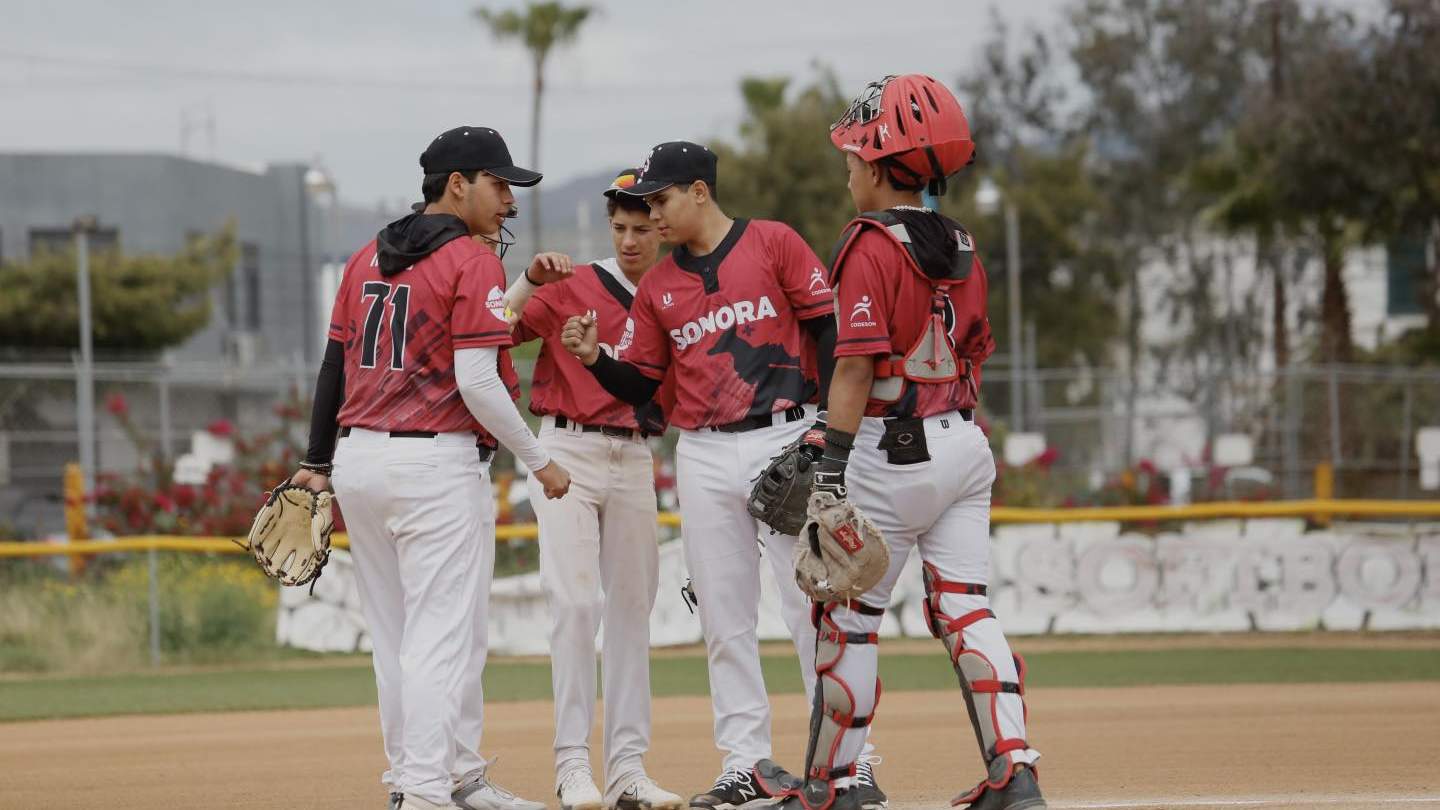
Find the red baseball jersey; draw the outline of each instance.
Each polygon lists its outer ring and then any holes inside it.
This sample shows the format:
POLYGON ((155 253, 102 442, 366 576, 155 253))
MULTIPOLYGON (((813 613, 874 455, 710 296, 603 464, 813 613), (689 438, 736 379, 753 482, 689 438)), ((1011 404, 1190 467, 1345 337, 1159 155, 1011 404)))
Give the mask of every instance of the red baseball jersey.
MULTIPOLYGON (((836 356, 906 355, 923 334, 930 319, 932 286, 911 268, 904 248, 875 228, 863 228, 845 254, 835 291, 837 330, 836 356)), ((981 364, 995 349, 987 314, 987 278, 977 253, 969 277, 951 286, 944 316, 948 337, 958 356, 972 363, 971 381, 964 376, 949 383, 922 384, 907 380, 902 398, 895 403, 867 402, 865 416, 924 416, 977 406, 981 364)))
POLYGON ((814 342, 803 335, 798 322, 830 314, 833 299, 823 264, 795 231, 779 222, 737 219, 728 234, 711 254, 693 257, 682 245, 648 272, 639 284, 631 314, 635 325, 633 341, 622 357, 655 380, 674 369, 677 401, 670 421, 678 427, 689 429, 725 424, 749 417, 777 412, 812 400, 819 390, 815 375, 814 342))
POLYGON ((637 407, 611 396, 577 358, 562 346, 559 335, 567 319, 591 310, 596 313, 601 350, 620 358, 633 339, 634 325, 629 315, 635 289, 613 262, 576 265, 573 277, 542 286, 527 303, 513 334, 516 344, 539 338, 542 345, 531 382, 530 410, 537 415, 560 415, 580 424, 644 429, 654 433, 664 432, 666 403, 673 403, 673 382, 668 376, 653 401, 637 407))
MULTIPOLYGON (((406 270, 387 277, 380 274, 374 240, 353 256, 347 265, 332 312, 329 336, 345 344, 345 400, 337 419, 341 426, 393 431, 480 431, 480 427, 459 395, 454 372, 454 352, 459 349, 509 346, 511 333, 504 318, 505 275, 499 258, 487 247, 470 238, 454 238, 406 270)), ((501 377, 517 396, 519 381, 504 351, 499 361, 501 377)))

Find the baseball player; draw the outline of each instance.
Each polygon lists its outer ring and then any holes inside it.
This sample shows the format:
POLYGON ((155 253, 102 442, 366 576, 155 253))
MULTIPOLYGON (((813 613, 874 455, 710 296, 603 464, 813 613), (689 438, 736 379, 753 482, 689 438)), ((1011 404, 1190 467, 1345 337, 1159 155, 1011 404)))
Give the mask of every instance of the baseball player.
MULTIPOLYGON (((348 524, 359 592, 373 650, 391 806, 412 810, 456 807, 534 810, 544 805, 521 800, 487 780, 485 760, 477 754, 482 706, 474 663, 484 664, 483 634, 494 555, 494 516, 488 474, 489 448, 480 444, 481 425, 525 462, 550 498, 561 498, 569 488, 569 473, 539 445, 511 400, 502 376, 499 349, 511 341, 503 303, 504 272, 496 253, 470 236, 494 232, 515 202, 509 185, 533 186, 542 176, 514 165, 501 135, 485 127, 459 127, 438 135, 421 156, 425 209, 390 224, 350 259, 335 300, 325 358, 318 377, 307 457, 292 481, 319 491, 332 483, 348 524)), ((537 275, 562 275, 561 259, 538 255, 530 270, 537 275)))
MULTIPOLYGON (((769 701, 761 674, 756 631, 759 595, 760 526, 746 509, 751 484, 773 455, 816 421, 806 404, 823 395, 813 373, 818 360, 821 382, 827 380, 834 336, 831 293, 820 261, 796 232, 779 222, 728 218, 716 201, 717 157, 699 144, 680 141, 660 144, 652 150, 638 183, 620 193, 646 199, 661 237, 676 249, 643 277, 630 310, 635 332, 621 360, 599 350, 596 319, 588 314, 567 320, 562 341, 615 397, 635 404, 650 400, 668 370, 675 374, 677 401, 670 420, 680 431, 677 449, 677 488, 684 518, 683 543, 707 649, 716 745, 724 754, 722 771, 711 789, 692 798, 690 807, 722 810, 770 803, 777 795, 763 784, 792 779, 771 760, 769 701)), ((781 593, 783 615, 801 659, 807 691, 813 687, 813 632, 806 600, 795 584, 790 564, 795 537, 771 533, 765 529, 763 543, 781 593)))
POLYGON ((964 112, 948 88, 925 75, 905 75, 869 84, 831 131, 831 140, 845 154, 851 197, 860 215, 843 234, 828 277, 835 290, 838 335, 824 450, 815 471, 814 490, 849 500, 874 522, 890 546, 890 564, 884 577, 858 600, 817 604, 820 630, 816 652, 821 687, 812 718, 804 788, 784 801, 785 808, 860 808, 851 780, 879 694, 876 635, 893 587, 912 548, 918 548, 923 564, 927 620, 952 661, 987 770, 985 780, 953 801, 984 810, 1026 810, 1045 807, 1033 769, 1039 754, 1027 743, 1022 661, 1011 650, 988 602, 990 495, 996 471, 987 439, 974 422, 981 363, 995 350, 986 313, 987 279, 970 236, 959 224, 920 204, 923 189, 942 195, 944 181, 971 161, 974 149, 964 112))
POLYGON ((639 406, 616 400, 560 345, 560 331, 571 312, 594 311, 598 316, 603 350, 617 355, 629 346, 633 329, 628 313, 639 282, 658 257, 659 234, 642 199, 617 193, 637 179, 638 170, 623 171, 605 192, 615 257, 576 267, 569 279, 538 286, 528 274, 520 274, 506 298, 518 319, 514 333, 516 344, 539 338, 543 341, 532 379, 530 410, 543 418, 539 437, 542 447, 573 474, 571 491, 564 500, 543 499, 539 480, 530 478, 531 494, 540 528, 540 575, 553 620, 551 643, 557 795, 564 810, 600 810, 601 806, 632 810, 677 810, 683 798, 661 788, 645 774, 643 760, 650 738, 649 619, 658 584, 657 508, 651 452, 646 438, 664 432, 664 412, 653 400, 639 406), (605 793, 598 791, 590 767, 589 735, 596 706, 596 633, 603 619, 605 793))

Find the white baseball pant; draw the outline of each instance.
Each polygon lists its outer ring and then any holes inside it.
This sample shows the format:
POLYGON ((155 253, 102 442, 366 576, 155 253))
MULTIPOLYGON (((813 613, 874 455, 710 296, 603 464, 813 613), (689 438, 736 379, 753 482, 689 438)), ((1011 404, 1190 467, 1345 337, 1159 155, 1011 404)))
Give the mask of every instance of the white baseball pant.
MULTIPOLYGON (((990 566, 989 514, 996 469, 987 436, 974 424, 953 411, 925 418, 924 429, 931 460, 917 464, 892 465, 877 447, 884 430, 881 418, 863 418, 845 475, 849 499, 873 521, 890 546, 890 563, 886 576, 860 600, 872 606, 885 606, 912 549, 918 547, 922 560, 935 566, 944 581, 988 585, 990 566)), ((878 644, 848 644, 833 673, 847 684, 854 698, 856 717, 873 713, 878 669, 878 644)), ((963 628, 964 647, 980 651, 993 663, 1000 681, 1017 681, 1016 667, 999 621, 989 617, 963 628)), ((1005 738, 1026 738, 1022 697, 1009 693, 997 695, 997 719, 1005 738)), ((831 615, 841 631, 877 633, 882 619, 838 607, 831 615)), ((987 596, 945 593, 941 600, 947 614, 959 617, 989 605, 987 596)), ((837 766, 854 762, 865 744, 866 729, 848 729, 833 763, 837 766)), ((1033 763, 1040 755, 1032 747, 1011 753, 1016 763, 1033 763)), ((959 729, 969 725, 963 701, 958 694, 954 713, 959 729)))
MULTIPOLYGON (((482 638, 475 626, 485 622, 494 556, 493 507, 486 466, 479 461, 474 433, 444 433, 432 438, 392 437, 385 433, 353 428, 338 444, 331 481, 346 522, 362 606, 373 649, 384 748, 390 766, 381 779, 393 789, 439 804, 448 804, 456 776, 463 698, 468 691, 479 694, 476 642, 482 638)), ((473 708, 468 723, 478 727, 479 713, 473 708)))
POLYGON ((589 766, 589 737, 596 705, 596 633, 602 624, 605 778, 607 804, 613 804, 634 780, 644 775, 643 757, 649 746, 651 720, 649 615, 656 599, 658 571, 657 516, 653 461, 648 444, 643 439, 614 437, 598 432, 582 432, 577 425, 557 428, 553 417, 544 417, 538 439, 548 453, 571 473, 571 487, 565 499, 549 500, 534 475, 529 478, 530 497, 540 525, 540 578, 553 620, 550 643, 556 731, 554 743, 557 787, 574 768, 589 766))
POLYGON ((750 769, 758 759, 772 757, 770 705, 760 666, 757 631, 760 593, 758 538, 764 541, 764 550, 781 593, 782 615, 797 650, 808 701, 813 694, 815 629, 811 623, 809 601, 795 583, 793 565, 794 536, 775 534, 749 514, 746 505, 753 482, 776 454, 813 424, 813 410, 809 408, 802 419, 738 433, 725 433, 706 430, 681 430, 677 447, 677 483, 686 566, 693 581, 707 654, 716 746, 724 755, 723 768, 750 769))

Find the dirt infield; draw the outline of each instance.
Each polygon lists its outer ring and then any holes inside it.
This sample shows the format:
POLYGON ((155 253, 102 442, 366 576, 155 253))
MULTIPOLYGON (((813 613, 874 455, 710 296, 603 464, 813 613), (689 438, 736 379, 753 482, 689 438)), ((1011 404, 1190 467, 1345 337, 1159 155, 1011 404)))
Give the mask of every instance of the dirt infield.
MULTIPOLYGON (((1247 807, 1280 808, 1440 807, 1440 683, 1255 686, 1032 690, 1033 743, 1043 751, 1042 780, 1056 808, 1247 807)), ((374 709, 332 710, 111 718, 0 724, 0 809, 91 807, 109 810, 207 808, 348 810, 386 806, 377 778, 383 764, 374 709)), ((888 693, 882 700, 875 738, 884 761, 877 771, 897 810, 947 806, 949 797, 980 777, 979 761, 957 694, 952 692, 888 693)), ((487 706, 486 754, 502 754, 497 781, 531 798, 552 797, 550 703, 522 702, 487 706)), ((657 699, 651 773, 665 785, 686 793, 708 786, 719 760, 712 746, 708 698, 657 699)), ((788 696, 776 700, 777 754, 789 767, 798 767, 806 709, 801 698, 788 696)))

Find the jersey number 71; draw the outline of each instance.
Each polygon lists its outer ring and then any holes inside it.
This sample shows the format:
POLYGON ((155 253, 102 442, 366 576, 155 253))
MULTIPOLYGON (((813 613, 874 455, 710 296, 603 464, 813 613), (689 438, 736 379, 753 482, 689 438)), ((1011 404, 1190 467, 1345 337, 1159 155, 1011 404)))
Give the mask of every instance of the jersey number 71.
POLYGON ((362 289, 362 299, 371 299, 364 325, 360 368, 375 368, 376 362, 378 336, 382 325, 384 305, 388 298, 391 308, 390 326, 391 336, 391 347, 390 370, 400 370, 403 364, 408 316, 408 303, 410 286, 406 284, 393 285, 380 281, 364 282, 362 289))

